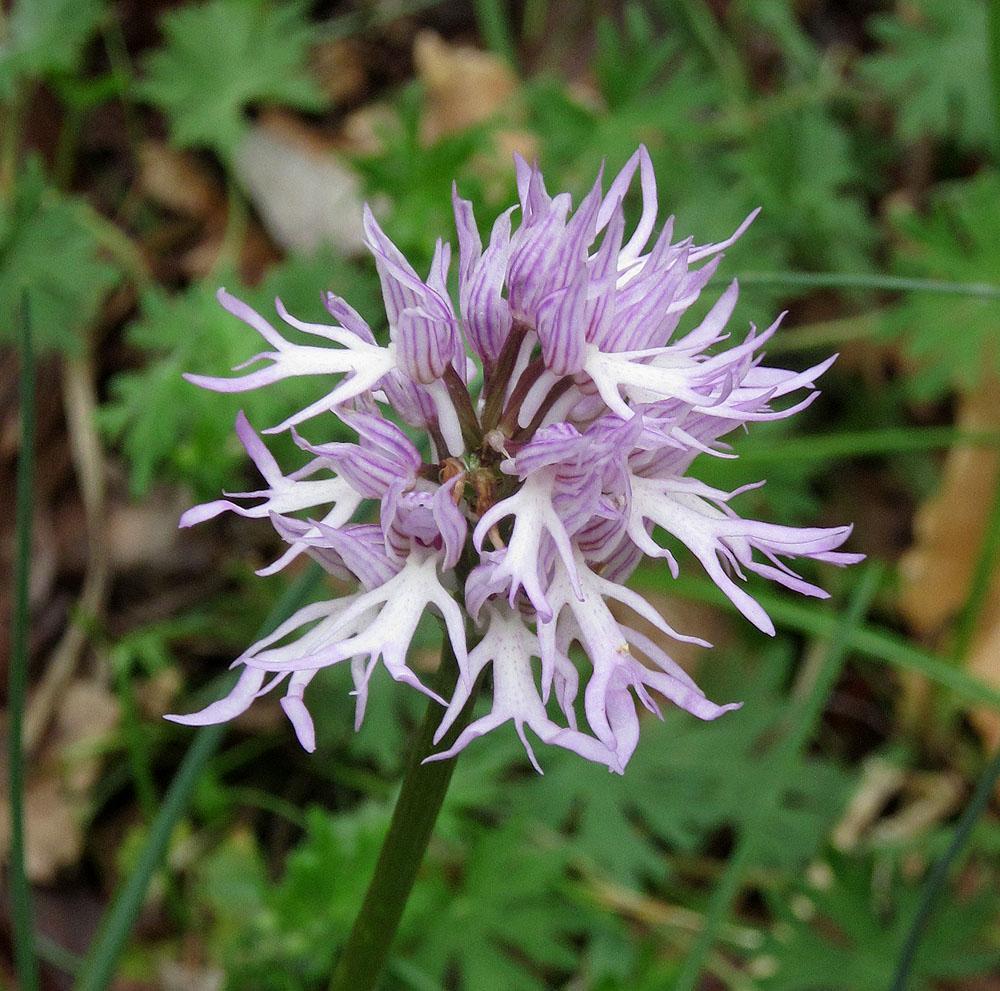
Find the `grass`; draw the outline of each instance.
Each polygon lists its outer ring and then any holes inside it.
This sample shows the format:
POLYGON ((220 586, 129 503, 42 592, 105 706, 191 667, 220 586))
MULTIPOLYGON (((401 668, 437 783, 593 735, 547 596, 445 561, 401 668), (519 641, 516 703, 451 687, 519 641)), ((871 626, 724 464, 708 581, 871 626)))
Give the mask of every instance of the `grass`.
POLYGON ((673 991, 695 991, 707 957, 728 917, 754 853, 760 830, 769 819, 773 803, 783 792, 783 785, 793 764, 813 733, 826 701, 854 644, 854 633, 859 629, 884 577, 884 570, 879 564, 868 566, 856 585, 844 614, 836 623, 821 663, 805 697, 795 707, 790 715, 786 733, 772 750, 773 776, 771 786, 755 807, 746 829, 742 832, 711 897, 703 926, 684 961, 673 991))
POLYGON ((35 945, 31 893, 26 873, 25 856, 25 811, 24 807, 25 765, 23 730, 27 683, 32 525, 34 505, 35 417, 35 363, 32 343, 30 302, 26 291, 21 302, 19 336, 21 365, 19 404, 21 431, 16 488, 15 530, 14 600, 8 694, 8 736, 9 800, 11 824, 10 855, 11 912, 14 948, 15 966, 21 991, 36 991, 39 983, 35 945))

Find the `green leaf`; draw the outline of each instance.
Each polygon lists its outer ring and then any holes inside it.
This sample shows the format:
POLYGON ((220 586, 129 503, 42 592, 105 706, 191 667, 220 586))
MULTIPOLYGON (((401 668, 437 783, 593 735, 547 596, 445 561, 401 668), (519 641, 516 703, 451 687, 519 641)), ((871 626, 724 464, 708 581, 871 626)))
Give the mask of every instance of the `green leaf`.
MULTIPOLYGON (((446 236, 454 225, 451 200, 452 181, 456 182, 461 195, 473 201, 481 226, 487 221, 483 183, 473 166, 476 156, 489 148, 491 124, 481 124, 443 136, 428 144, 419 137, 424 106, 424 90, 414 82, 400 91, 396 101, 396 117, 388 123, 380 135, 382 150, 377 154, 355 158, 354 164, 365 182, 366 193, 371 199, 387 200, 392 206, 392 215, 385 223, 389 235, 417 269, 427 268, 432 255, 435 235, 446 236)), ((509 180, 503 196, 513 192, 513 183, 509 180)))
POLYGON ((845 129, 823 108, 815 106, 769 118, 750 132, 745 146, 734 157, 733 165, 740 177, 735 186, 750 192, 748 202, 765 207, 753 227, 761 227, 758 236, 768 235, 784 247, 787 267, 854 271, 867 269, 874 234, 860 197, 860 176, 845 129))
POLYGON ((306 17, 307 6, 299 0, 210 0, 199 5, 183 6, 164 15, 161 22, 166 44, 146 59, 147 78, 137 86, 138 95, 164 110, 169 120, 172 139, 179 146, 206 146, 230 158, 247 127, 244 111, 251 103, 272 102, 314 111, 323 107, 323 97, 306 70, 306 61, 313 30, 306 17))
MULTIPOLYGON (((661 843, 684 853, 697 850, 713 830, 728 824, 738 827, 747 819, 763 788, 770 784, 768 756, 758 744, 779 726, 787 705, 778 688, 785 675, 788 657, 775 650, 752 679, 734 674, 730 682, 710 689, 709 695, 725 701, 742 696, 745 705, 737 714, 706 724, 677 709, 665 710, 663 723, 646 719, 640 744, 624 776, 611 776, 603 769, 551 750, 545 756, 545 777, 522 787, 520 798, 526 811, 555 829, 571 826, 570 846, 616 878, 639 884, 646 876, 661 877, 666 869, 661 843)), ((834 764, 817 756, 799 759, 789 775, 786 793, 775 804, 773 828, 766 829, 756 857, 759 864, 788 870, 800 866, 810 857, 841 810, 846 794, 846 775, 834 764)))
POLYGON ((872 18, 872 34, 884 45, 884 51, 862 62, 862 75, 883 90, 898 111, 897 126, 900 136, 911 141, 927 135, 955 140, 964 147, 983 148, 994 140, 994 116, 987 45, 987 3, 982 0, 906 0, 898 15, 872 18))
POLYGON ((447 872, 432 879, 438 889, 436 897, 429 894, 431 879, 425 880, 426 915, 418 911, 409 915, 408 936, 403 945, 403 954, 443 984, 449 970, 456 965, 462 976, 462 988, 496 991, 541 991, 550 985, 541 977, 542 967, 572 970, 577 957, 569 940, 586 928, 586 915, 560 892, 566 862, 560 849, 542 849, 531 840, 522 821, 511 820, 501 826, 479 829, 467 844, 468 854, 457 881, 449 882, 447 872))
MULTIPOLYGON (((232 429, 237 411, 243 409, 256 429, 268 427, 317 398, 317 383, 307 377, 284 381, 280 387, 233 395, 219 394, 193 386, 181 377, 184 371, 221 376, 259 350, 259 339, 252 330, 223 309, 215 299, 216 284, 200 283, 172 296, 157 288, 149 289, 142 298, 142 316, 128 329, 129 342, 149 355, 144 368, 116 376, 111 383, 111 398, 101 411, 102 423, 111 436, 120 440, 130 465, 130 484, 133 494, 141 495, 159 475, 188 483, 200 498, 214 497, 222 488, 239 489, 247 458, 232 429)), ((271 270, 261 285, 252 289, 230 284, 232 290, 273 320, 275 296, 281 296, 291 311, 304 320, 330 321, 319 300, 323 289, 349 287, 353 304, 367 310, 375 292, 372 274, 335 258, 330 252, 321 252, 312 258, 292 258, 271 270)), ((295 466, 301 458, 288 437, 282 436, 270 442, 282 463, 295 466)))
POLYGON ((6 34, 0 43, 0 98, 10 98, 17 83, 24 79, 46 77, 57 74, 70 74, 78 71, 84 47, 97 27, 105 9, 104 0, 18 0, 7 19, 6 34))
POLYGON ((315 807, 306 812, 306 834, 287 859, 283 877, 276 886, 268 881, 259 849, 250 835, 240 833, 226 841, 206 860, 199 871, 198 894, 211 915, 207 938, 215 959, 225 968, 229 987, 249 991, 294 991, 319 987, 331 970, 336 951, 346 937, 373 870, 388 821, 387 809, 365 805, 337 817, 315 807))
MULTIPOLYGON (((970 180, 941 184, 934 190, 927 215, 899 211, 892 219, 898 238, 894 267, 904 275, 968 282, 993 280, 1000 269, 1000 172, 986 168, 970 180)), ((922 398, 937 397, 951 388, 972 389, 990 369, 1000 370, 1000 348, 996 347, 1000 330, 1000 307, 996 300, 916 294, 906 295, 886 317, 886 332, 904 336, 909 350, 920 366, 910 380, 914 392, 922 398)))
MULTIPOLYGON (((763 955, 774 975, 760 983, 761 991, 864 991, 891 986, 896 962, 919 896, 919 888, 900 878, 886 885, 886 864, 871 858, 837 857, 823 869, 810 873, 821 884, 803 884, 797 892, 784 891, 769 900, 777 921, 763 955)), ((920 948, 910 988, 914 991, 940 986, 937 980, 992 973, 1000 954, 990 950, 983 933, 995 917, 995 898, 988 883, 972 894, 952 893, 946 923, 931 928, 920 948)))
POLYGON ((0 339, 11 339, 15 325, 15 316, 25 290, 29 292, 36 349, 78 353, 81 349, 81 336, 92 323, 105 296, 119 282, 120 274, 116 268, 100 257, 98 243, 93 233, 84 223, 79 203, 47 187, 39 165, 33 159, 17 181, 11 203, 0 207, 0 339))
POLYGON ((601 94, 611 111, 617 111, 636 99, 654 83, 680 49, 680 43, 675 38, 657 39, 655 29, 647 12, 636 4, 630 4, 625 8, 623 29, 619 30, 607 15, 599 21, 597 27, 597 50, 594 62, 594 71, 601 94))
MULTIPOLYGON (((732 6, 732 16, 740 36, 749 34, 748 26, 770 39, 782 55, 786 75, 809 78, 815 75, 823 54, 804 29, 801 21, 804 11, 793 4, 775 3, 771 0, 738 0, 732 6), (742 24, 742 20, 749 21, 748 25, 742 24)), ((762 38, 752 38, 755 49, 762 47, 762 38)))
POLYGON ((605 27, 603 79, 604 94, 610 109, 582 104, 567 92, 564 82, 543 76, 526 87, 525 95, 533 130, 545 136, 545 153, 542 164, 548 175, 554 167, 559 180, 550 180, 550 187, 575 189, 579 195, 588 190, 601 163, 607 159, 606 176, 614 175, 640 142, 648 143, 655 164, 662 164, 661 190, 667 213, 673 212, 678 198, 675 188, 679 180, 693 179, 700 170, 696 163, 701 119, 708 115, 721 98, 721 88, 686 52, 661 69, 670 54, 665 46, 640 54, 632 48, 627 50, 643 60, 645 66, 636 78, 627 77, 632 62, 620 63, 610 54, 612 29, 605 27), (655 81, 665 70, 666 79, 655 81))

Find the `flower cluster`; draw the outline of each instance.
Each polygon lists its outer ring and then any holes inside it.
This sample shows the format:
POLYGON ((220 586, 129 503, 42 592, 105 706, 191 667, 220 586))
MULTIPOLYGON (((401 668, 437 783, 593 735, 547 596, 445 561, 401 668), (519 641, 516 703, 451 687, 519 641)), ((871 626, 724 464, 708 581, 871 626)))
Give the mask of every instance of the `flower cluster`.
POLYGON ((191 382, 222 392, 245 392, 295 375, 316 377, 317 401, 264 433, 289 430, 310 460, 286 476, 243 415, 235 428, 267 487, 190 509, 181 520, 185 527, 227 511, 270 520, 289 548, 262 573, 273 573, 303 553, 357 586, 357 592, 306 607, 238 658, 242 673, 231 694, 193 715, 168 717, 192 725, 231 719, 287 678, 282 705, 307 751, 316 744, 303 693, 319 668, 350 660, 360 727, 372 672, 380 658, 391 676, 436 699, 444 708, 437 740, 452 726, 485 668, 491 667, 492 707, 431 760, 452 756, 478 736, 511 721, 537 767, 526 731, 621 773, 638 744, 638 704, 658 714, 655 692, 704 720, 738 707, 714 704, 658 644, 619 618, 623 605, 673 639, 709 645, 674 630, 644 598, 624 585, 644 555, 664 558, 675 577, 679 568, 661 533, 686 546, 736 607, 763 632, 774 633, 768 615, 740 583, 750 571, 812 597, 826 594, 791 570, 787 560, 800 556, 844 566, 861 556, 838 551, 851 527, 801 529, 744 519, 729 504, 735 493, 715 489, 685 474, 697 455, 733 457, 722 437, 752 421, 786 418, 816 399, 813 383, 834 359, 800 372, 763 366, 761 350, 781 320, 727 348, 725 328, 737 299, 737 283, 729 285, 697 326, 679 333, 679 325, 753 215, 727 241, 703 246, 672 240, 672 221, 653 239, 657 202, 651 160, 641 146, 604 192, 601 175, 574 212, 568 194, 549 195, 538 167, 516 160, 519 203, 499 216, 484 248, 470 203, 453 194, 459 246, 458 313, 446 289, 451 247, 439 240, 427 278, 421 278, 366 210, 364 233, 378 270, 390 332, 384 345, 349 303, 330 293, 324 299, 334 324, 303 323, 276 301, 277 315, 316 344, 293 343, 253 309, 220 289, 219 303, 261 335, 270 347, 226 379, 189 375, 191 382), (427 608, 441 615, 459 671, 451 698, 437 696, 406 663, 413 631, 427 608), (332 414, 357 434, 357 443, 310 444, 294 429, 306 420, 332 414), (623 201, 638 172, 642 209, 627 240, 623 201), (575 641, 590 660, 582 692, 586 726, 576 720, 581 674, 568 655, 575 641))

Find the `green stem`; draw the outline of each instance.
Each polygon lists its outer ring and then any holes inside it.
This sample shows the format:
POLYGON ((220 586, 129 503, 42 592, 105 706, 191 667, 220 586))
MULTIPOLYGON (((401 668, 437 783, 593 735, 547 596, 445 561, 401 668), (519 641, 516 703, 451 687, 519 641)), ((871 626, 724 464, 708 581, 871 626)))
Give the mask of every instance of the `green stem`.
POLYGON ((858 341, 875 339, 885 327, 886 310, 875 309, 850 316, 802 325, 769 341, 767 347, 769 355, 833 348, 858 341))
MULTIPOLYGON (((370 991, 375 987, 386 964, 387 956, 422 861, 453 773, 457 758, 426 764, 423 760, 432 753, 450 746, 471 718, 476 694, 475 690, 452 728, 437 747, 432 739, 442 716, 440 705, 431 699, 413 747, 389 828, 371 881, 360 910, 331 980, 330 991, 370 991)), ((445 635, 436 690, 446 696, 450 695, 457 680, 458 669, 449 638, 445 635)))
POLYGON ((18 170, 21 138, 23 99, 21 87, 17 87, 2 109, 2 126, 0 126, 0 199, 6 199, 12 192, 18 170))
POLYGON ((760 835, 771 820, 774 807, 785 790, 792 769, 814 729, 824 704, 840 673, 850 646, 850 633, 861 624, 883 578, 883 569, 878 565, 871 565, 863 575, 805 698, 792 714, 787 732, 770 757, 772 768, 771 787, 753 811, 741 834, 724 873, 711 898, 703 927, 687 957, 673 991, 693 991, 701 974, 705 961, 741 887, 746 869, 756 851, 760 835))
POLYGON ((739 441, 734 445, 742 463, 751 463, 755 466, 793 461, 831 461, 837 459, 920 452, 953 447, 1000 448, 1000 431, 967 430, 953 427, 905 427, 872 430, 839 432, 782 438, 779 443, 768 439, 739 441))
POLYGON ((8 735, 9 799, 11 824, 10 863, 11 910, 15 964, 19 987, 24 991, 33 991, 39 986, 34 944, 31 895, 25 869, 24 830, 24 777, 23 722, 27 684, 31 536, 33 496, 35 413, 34 404, 35 381, 28 294, 24 292, 20 317, 21 364, 20 393, 21 444, 17 470, 15 522, 16 548, 14 579, 15 596, 12 626, 8 697, 9 716, 8 735))
POLYGON ((517 67, 516 43, 512 35, 507 5, 499 0, 473 0, 473 10, 480 33, 488 49, 500 56, 511 66, 517 67))

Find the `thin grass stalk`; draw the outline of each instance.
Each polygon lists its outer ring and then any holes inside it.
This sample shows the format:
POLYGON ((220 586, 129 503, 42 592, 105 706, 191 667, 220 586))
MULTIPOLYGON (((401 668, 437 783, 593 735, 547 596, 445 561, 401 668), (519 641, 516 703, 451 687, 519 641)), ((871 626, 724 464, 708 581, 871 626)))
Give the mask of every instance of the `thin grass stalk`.
POLYGON ((954 655, 957 662, 962 663, 966 661, 974 634, 989 594, 992 577, 1000 550, 1000 473, 998 476, 994 497, 980 549, 970 581, 970 591, 956 625, 954 655))
MULTIPOLYGON (((851 649, 875 661, 918 673, 951 690, 957 697, 965 702, 1000 710, 1000 691, 936 655, 914 646, 897 634, 862 624, 849 632, 849 645, 851 649)), ((776 595, 754 589, 754 595, 778 627, 817 637, 827 638, 833 635, 838 625, 835 616, 814 606, 803 606, 776 595)), ((734 606, 712 582, 697 577, 682 576, 665 584, 640 569, 635 576, 646 588, 667 589, 671 594, 735 610, 734 606)))
MULTIPOLYGON (((932 294, 966 296, 985 299, 1000 299, 1000 284, 982 282, 970 283, 865 273, 819 272, 774 271, 770 272, 743 272, 738 276, 741 286, 771 286, 808 289, 833 289, 928 293, 932 294)), ((724 284, 727 280, 713 279, 710 284, 724 284)))
POLYGON ((742 463, 762 464, 809 461, 827 461, 837 458, 869 457, 881 455, 923 452, 958 446, 990 448, 1000 448, 1000 431, 973 430, 951 427, 912 427, 859 431, 850 431, 783 438, 779 443, 765 439, 737 440, 734 446, 742 463))
POLYGON ((906 991, 917 955, 918 950, 952 866, 968 842, 974 826, 986 808, 1000 775, 1000 749, 999 747, 979 779, 972 797, 955 828, 952 840, 944 854, 935 862, 923 884, 919 902, 900 954, 890 991, 906 991))
MULTIPOLYGON (((113 979, 119 960, 138 917, 151 880, 162 863, 175 827, 187 810, 195 787, 206 765, 220 745, 227 728, 224 724, 199 730, 167 791, 132 870, 119 890, 103 919, 97 936, 89 949, 75 986, 75 991, 105 991, 113 979)), ((308 601, 323 573, 318 566, 312 565, 284 593, 261 628, 258 638, 267 634, 308 601)))
POLYGON ((479 30, 488 48, 504 59, 512 66, 517 66, 516 44, 511 29, 509 12, 502 0, 473 0, 473 8, 479 30))
POLYGON ((850 649, 850 633, 863 622, 885 573, 880 565, 872 564, 862 575, 827 649, 821 665, 806 697, 792 713, 787 730, 771 758, 773 773, 771 786, 764 791, 737 843, 710 901, 704 924, 683 964, 673 991, 694 991, 708 955, 725 923, 748 866, 757 848, 760 832, 766 827, 776 801, 783 791, 794 763, 812 734, 831 690, 840 674, 850 649))
POLYGON ((21 304, 19 327, 21 368, 19 393, 21 433, 16 482, 14 592, 8 696, 9 721, 8 728, 9 800, 11 827, 9 862, 11 907, 15 967, 21 991, 36 991, 39 985, 30 887, 27 879, 25 861, 25 821, 24 798, 25 769, 23 727, 26 700, 29 635, 29 601, 35 441, 35 369, 31 331, 30 304, 26 291, 21 304))

